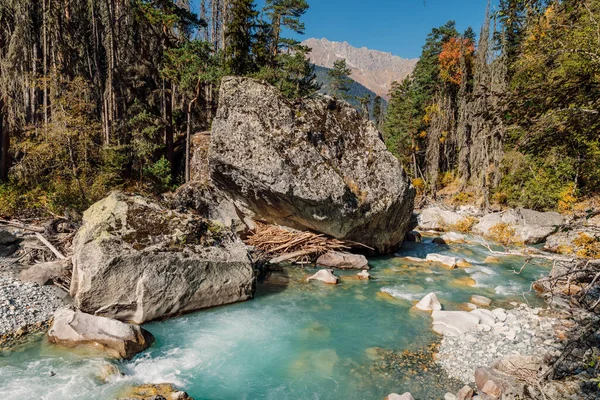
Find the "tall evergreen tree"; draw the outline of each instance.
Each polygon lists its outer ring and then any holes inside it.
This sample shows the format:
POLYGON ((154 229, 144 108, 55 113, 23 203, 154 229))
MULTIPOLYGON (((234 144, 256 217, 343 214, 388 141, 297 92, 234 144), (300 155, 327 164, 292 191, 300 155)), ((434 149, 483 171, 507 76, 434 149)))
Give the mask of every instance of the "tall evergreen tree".
POLYGON ((352 80, 350 78, 351 70, 347 66, 345 59, 339 59, 334 62, 333 68, 328 71, 328 75, 331 81, 332 93, 339 98, 344 99, 349 99, 349 92, 352 80))
POLYGON ((253 32, 255 25, 255 20, 258 15, 254 8, 254 0, 232 0, 230 6, 229 15, 230 19, 225 31, 225 53, 227 61, 227 65, 230 72, 235 75, 246 75, 254 70, 253 60, 251 55, 253 32))

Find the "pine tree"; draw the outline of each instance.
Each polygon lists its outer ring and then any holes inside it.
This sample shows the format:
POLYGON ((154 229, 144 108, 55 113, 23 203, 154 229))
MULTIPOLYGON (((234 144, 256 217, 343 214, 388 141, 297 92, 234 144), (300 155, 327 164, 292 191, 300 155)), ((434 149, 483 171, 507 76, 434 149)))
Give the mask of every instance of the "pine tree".
POLYGON ((345 59, 339 59, 334 62, 333 68, 328 71, 328 75, 331 80, 332 93, 339 98, 347 100, 349 97, 348 91, 349 92, 352 81, 350 78, 351 70, 347 66, 345 59))
POLYGON ((225 54, 229 71, 235 75, 245 75, 251 72, 255 69, 251 55, 253 31, 258 13, 254 8, 254 0, 232 0, 229 12, 229 22, 225 30, 225 54))
POLYGON ((384 110, 383 109, 382 103, 382 99, 381 97, 377 95, 374 100, 373 103, 373 118, 377 127, 380 128, 382 123, 384 110))

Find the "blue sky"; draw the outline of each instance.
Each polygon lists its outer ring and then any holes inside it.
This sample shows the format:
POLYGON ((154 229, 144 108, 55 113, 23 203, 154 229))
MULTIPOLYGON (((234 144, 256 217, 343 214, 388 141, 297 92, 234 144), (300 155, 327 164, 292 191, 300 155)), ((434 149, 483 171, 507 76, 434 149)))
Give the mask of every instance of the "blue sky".
MULTIPOLYGON (((326 38, 333 41, 346 41, 356 47, 367 47, 371 49, 389 52, 404 58, 415 58, 419 56, 426 37, 433 27, 441 26, 449 20, 456 20, 458 31, 463 31, 470 25, 478 35, 485 13, 487 0, 307 0, 311 7, 303 18, 306 28, 305 35, 296 37, 299 40, 313 37, 318 38, 326 38)), ((262 7, 265 0, 255 0, 259 11, 262 7)), ((498 1, 492 0, 492 5, 498 1)), ((198 4, 198 0, 192 2, 198 4)))
MULTIPOLYGON (((308 0, 310 8, 303 19, 306 26, 305 38, 325 38, 335 41, 346 41, 356 47, 362 47, 389 52, 404 58, 415 58, 419 56, 426 37, 433 27, 441 26, 449 20, 456 20, 458 31, 462 31, 471 25, 478 35, 485 13, 487 0, 317 0, 308 0)), ((263 1, 258 0, 257 4, 263 1)))

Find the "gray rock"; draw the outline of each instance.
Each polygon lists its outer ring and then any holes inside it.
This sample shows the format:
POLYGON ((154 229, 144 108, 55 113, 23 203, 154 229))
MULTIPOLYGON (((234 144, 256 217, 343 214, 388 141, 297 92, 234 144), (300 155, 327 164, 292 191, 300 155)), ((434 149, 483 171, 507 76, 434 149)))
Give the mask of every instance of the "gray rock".
POLYGON ((84 214, 82 226, 74 239, 73 276, 70 290, 76 306, 81 310, 88 313, 138 323, 205 308, 247 300, 253 297, 255 282, 254 270, 245 246, 230 230, 188 213, 184 214, 168 210, 140 196, 131 196, 116 192, 90 207, 84 214))
POLYGON ((552 212, 543 213, 526 209, 511 209, 505 211, 489 214, 481 218, 477 224, 473 227, 473 232, 480 235, 488 237, 491 235, 491 229, 495 226, 501 223, 509 226, 515 230, 515 239, 528 244, 534 244, 543 242, 549 236, 557 230, 564 222, 563 218, 558 213, 552 212))
POLYGON ((534 376, 544 371, 547 367, 543 362, 542 358, 537 356, 523 356, 519 354, 515 354, 511 355, 508 355, 493 362, 491 366, 494 369, 512 376, 518 377, 523 375, 534 376))
POLYGON ((577 229, 564 232, 560 232, 550 235, 546 240, 544 247, 545 250, 556 253, 564 253, 569 254, 576 253, 583 248, 575 243, 575 241, 580 238, 585 236, 599 240, 600 240, 600 232, 591 230, 581 229, 577 229))
POLYGON ((255 226, 251 220, 245 217, 242 211, 238 209, 234 203, 212 186, 198 182, 191 182, 180 187, 171 197, 169 206, 174 209, 178 209, 183 212, 187 209, 191 209, 209 220, 215 221, 227 228, 232 230, 242 236, 255 228, 255 226))
POLYGON ((422 236, 419 232, 415 231, 410 231, 406 233, 405 240, 408 242, 412 242, 421 243, 422 241, 422 236))
POLYGON ((14 243, 19 239, 11 233, 5 230, 0 228, 0 245, 9 245, 14 243))
POLYGON ((4 245, 0 244, 0 257, 8 257, 12 255, 19 249, 19 245, 17 244, 12 244, 4 245))
POLYGON ((53 343, 71 347, 90 346, 104 351, 112 357, 128 359, 149 347, 154 340, 151 334, 139 326, 128 324, 108 318, 95 316, 63 308, 55 311, 53 324, 48 333, 48 340, 53 343))
POLYGON ((486 367, 480 367, 475 370, 475 382, 480 394, 485 394, 500 398, 504 395, 522 395, 523 391, 523 386, 518 384, 515 379, 508 375, 494 369, 486 367))
POLYGON ((222 80, 217 116, 213 121, 209 161, 212 183, 234 200, 239 209, 250 210, 260 220, 300 229, 308 229, 324 233, 340 239, 351 240, 366 244, 381 252, 392 252, 402 241, 410 226, 415 191, 396 158, 389 152, 374 125, 364 119, 348 104, 323 96, 304 100, 300 105, 293 105, 272 86, 250 78, 230 77, 222 80))
POLYGON ((484 296, 478 295, 472 295, 470 301, 472 303, 478 306, 490 307, 492 300, 484 296))
POLYGON ((423 209, 418 216, 418 227, 422 230, 434 230, 441 231, 450 229, 465 218, 456 212, 445 210, 437 206, 434 206, 423 209))
POLYGON ((456 396, 456 400, 469 400, 473 399, 474 391, 470 386, 466 385, 464 387, 460 389, 456 396))
POLYGON ((360 255, 336 251, 329 251, 318 258, 315 264, 319 267, 342 269, 369 269, 367 258, 363 255, 360 255))
POLYGON ((70 276, 71 260, 58 260, 44 263, 36 264, 21 272, 19 276, 19 279, 24 282, 32 282, 41 286, 55 282, 59 279, 63 279, 67 276, 70 276))

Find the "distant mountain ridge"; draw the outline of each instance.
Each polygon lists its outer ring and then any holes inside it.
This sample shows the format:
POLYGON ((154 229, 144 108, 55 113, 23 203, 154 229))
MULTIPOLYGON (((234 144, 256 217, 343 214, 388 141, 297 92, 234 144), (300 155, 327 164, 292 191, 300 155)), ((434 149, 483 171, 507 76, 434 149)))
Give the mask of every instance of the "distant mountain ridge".
POLYGON ((352 71, 351 78, 387 100, 393 81, 400 81, 412 73, 418 59, 405 59, 390 53, 364 48, 356 48, 345 42, 336 42, 325 39, 310 38, 302 43, 312 49, 309 55, 312 62, 316 65, 331 69, 335 61, 339 59, 346 59, 347 65, 352 71))
MULTIPOLYGON (((373 113, 374 101, 377 94, 356 81, 352 80, 348 93, 349 97, 348 102, 354 107, 359 110, 361 110, 360 98, 364 98, 365 96, 370 95, 371 99, 369 106, 370 113, 373 113)), ((320 92, 328 95, 332 95, 331 79, 328 74, 329 69, 321 66, 315 65, 315 72, 317 80, 321 85, 320 92)), ((382 102, 382 107, 386 107, 388 102, 384 99, 382 102)))

